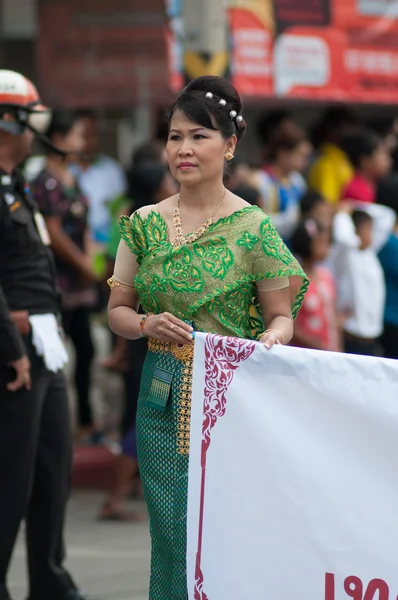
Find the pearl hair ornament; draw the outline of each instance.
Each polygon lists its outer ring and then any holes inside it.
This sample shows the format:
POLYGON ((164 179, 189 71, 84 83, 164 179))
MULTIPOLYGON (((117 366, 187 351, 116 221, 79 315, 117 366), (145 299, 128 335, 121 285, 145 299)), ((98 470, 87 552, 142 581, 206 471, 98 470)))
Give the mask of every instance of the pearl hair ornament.
MULTIPOLYGON (((242 115, 238 115, 236 111, 235 110, 231 110, 229 114, 229 115, 231 119, 236 121, 236 123, 242 123, 243 121, 243 117, 242 115)), ((206 99, 210 100, 214 98, 214 94, 211 92, 207 92, 205 95, 206 99)), ((227 105, 227 101, 222 98, 218 101, 221 106, 225 107, 227 105)))

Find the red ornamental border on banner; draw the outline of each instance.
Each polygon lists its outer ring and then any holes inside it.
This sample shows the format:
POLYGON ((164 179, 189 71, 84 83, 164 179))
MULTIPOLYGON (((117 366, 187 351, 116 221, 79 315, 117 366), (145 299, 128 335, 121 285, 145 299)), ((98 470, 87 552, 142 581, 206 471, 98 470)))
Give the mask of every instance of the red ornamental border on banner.
POLYGON ((204 508, 207 452, 211 443, 211 432, 218 419, 225 415, 227 401, 226 393, 233 379, 234 374, 238 367, 250 357, 255 349, 256 343, 236 338, 208 335, 205 344, 205 383, 203 413, 201 455, 201 484, 198 543, 196 559, 195 579, 194 600, 210 600, 204 591, 204 577, 201 566, 203 534, 204 508))

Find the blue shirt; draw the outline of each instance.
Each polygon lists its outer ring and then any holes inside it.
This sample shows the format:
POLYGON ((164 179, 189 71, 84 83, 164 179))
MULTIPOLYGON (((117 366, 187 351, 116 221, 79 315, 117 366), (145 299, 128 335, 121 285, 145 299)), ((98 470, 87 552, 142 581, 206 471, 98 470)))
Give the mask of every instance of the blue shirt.
POLYGON ((382 265, 385 275, 387 294, 385 313, 385 323, 391 325, 398 326, 398 234, 392 234, 379 254, 379 259, 382 265))
POLYGON ((85 170, 77 165, 72 165, 71 170, 77 179, 80 188, 89 202, 89 213, 88 217, 89 227, 93 238, 96 242, 105 243, 109 240, 111 224, 110 203, 117 197, 124 194, 127 188, 127 184, 124 172, 120 165, 116 161, 109 157, 103 155, 99 155, 96 161, 85 170))

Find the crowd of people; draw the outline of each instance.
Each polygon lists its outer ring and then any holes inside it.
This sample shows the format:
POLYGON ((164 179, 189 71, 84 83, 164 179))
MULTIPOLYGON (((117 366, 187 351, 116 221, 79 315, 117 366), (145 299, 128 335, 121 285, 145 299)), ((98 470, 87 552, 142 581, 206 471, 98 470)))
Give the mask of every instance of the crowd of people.
MULTIPOLYGON (((247 161, 243 155, 231 161, 226 179, 228 189, 270 216, 283 240, 302 265, 310 280, 309 289, 296 321, 292 345, 313 349, 398 358, 398 188, 397 157, 398 125, 393 118, 364 123, 347 107, 333 107, 324 113, 311 131, 304 131, 286 111, 269 112, 257 122, 256 132, 261 146, 259 155, 247 161)), ((96 421, 90 400, 91 378, 94 352, 90 323, 92 313, 105 310, 107 299, 106 280, 112 275, 120 236, 119 219, 148 204, 155 204, 178 192, 178 185, 169 172, 165 151, 166 138, 153 140, 135 149, 129 167, 125 170, 114 160, 100 153, 99 124, 94 114, 87 111, 54 111, 46 135, 54 144, 68 152, 68 161, 48 150, 38 169, 27 168, 34 196, 46 221, 55 253, 63 304, 63 326, 76 352, 75 384, 78 404, 78 441, 98 444, 102 439, 101 427, 96 421)), ((112 335, 112 352, 102 363, 102 368, 119 372, 124 382, 125 408, 121 420, 121 434, 124 440, 114 486, 100 513, 101 518, 137 518, 122 511, 122 501, 138 471, 134 427, 141 372, 146 353, 146 341, 132 342, 112 335)))
POLYGON ((255 203, 271 216, 281 236, 301 263, 310 280, 310 287, 296 321, 293 345, 308 348, 398 358, 397 325, 398 321, 396 253, 397 249, 398 177, 395 172, 396 164, 397 125, 394 119, 382 119, 368 123, 363 122, 346 107, 328 109, 310 133, 303 132, 287 112, 268 114, 257 126, 263 150, 262 165, 236 164, 234 184, 244 198, 255 203))

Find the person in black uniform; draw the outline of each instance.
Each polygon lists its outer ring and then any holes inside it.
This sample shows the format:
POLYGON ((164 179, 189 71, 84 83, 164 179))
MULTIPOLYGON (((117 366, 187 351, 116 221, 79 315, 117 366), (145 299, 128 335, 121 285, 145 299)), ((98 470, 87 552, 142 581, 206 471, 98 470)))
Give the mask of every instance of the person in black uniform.
POLYGON ((63 533, 65 509, 70 487, 71 444, 67 391, 62 370, 67 358, 58 325, 59 299, 55 283, 55 266, 44 222, 23 178, 15 169, 28 155, 36 124, 43 119, 43 109, 33 84, 17 73, 0 70, 0 491, 0 600, 11 600, 6 585, 6 577, 20 524, 25 518, 30 590, 29 600, 83 600, 83 596, 64 567, 63 533))

